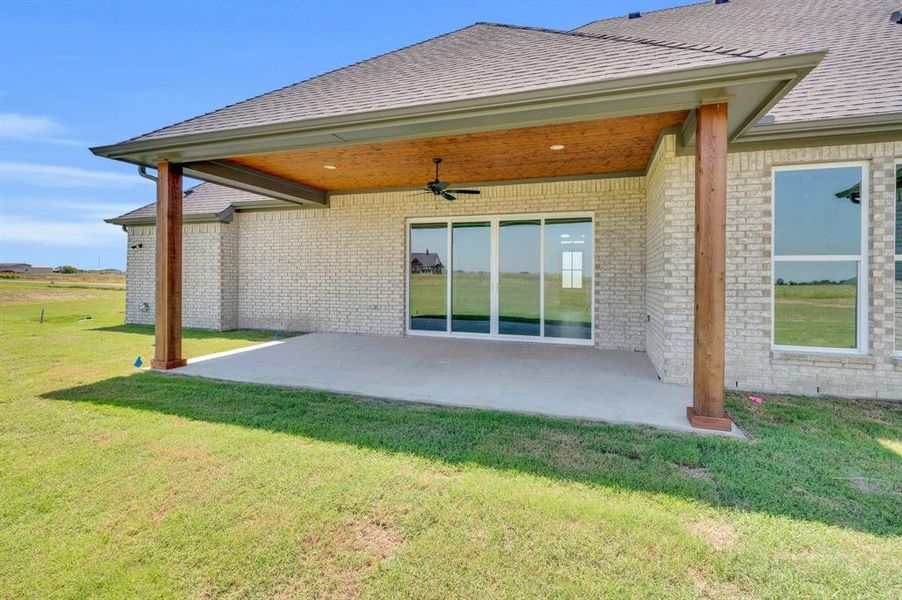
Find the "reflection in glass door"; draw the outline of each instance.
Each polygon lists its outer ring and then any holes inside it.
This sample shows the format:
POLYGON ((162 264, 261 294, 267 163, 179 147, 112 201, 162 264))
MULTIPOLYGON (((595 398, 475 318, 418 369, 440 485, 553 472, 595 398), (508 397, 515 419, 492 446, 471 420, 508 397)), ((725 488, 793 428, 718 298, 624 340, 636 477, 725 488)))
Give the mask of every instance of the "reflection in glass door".
POLYGON ((591 339, 592 313, 592 278, 591 267, 592 245, 592 225, 590 219, 547 219, 545 223, 544 240, 545 271, 544 276, 544 333, 545 337, 591 339))
POLYGON ((447 249, 447 223, 412 224, 410 230, 409 283, 409 330, 432 331, 447 332, 447 281, 446 268, 442 261, 447 249))
POLYGON ((550 339, 591 344, 593 327, 593 223, 590 216, 517 216, 512 217, 452 218, 426 223, 411 223, 409 233, 408 331, 421 333, 492 336, 513 339, 550 339))
POLYGON ((491 222, 459 222, 452 225, 452 245, 451 308, 452 312, 451 329, 454 332, 479 333, 490 334, 491 320, 491 222))
POLYGON ((539 336, 541 332, 541 220, 527 220, 525 221, 500 221, 499 226, 499 262, 498 333, 504 335, 539 336))

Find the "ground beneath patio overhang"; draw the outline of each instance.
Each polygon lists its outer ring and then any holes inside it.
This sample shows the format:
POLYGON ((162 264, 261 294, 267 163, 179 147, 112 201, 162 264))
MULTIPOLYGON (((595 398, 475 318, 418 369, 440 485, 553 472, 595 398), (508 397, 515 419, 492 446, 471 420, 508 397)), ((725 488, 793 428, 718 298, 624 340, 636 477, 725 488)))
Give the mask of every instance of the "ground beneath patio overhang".
POLYGON ((233 351, 189 360, 189 364, 166 373, 231 381, 304 388, 388 399, 600 421, 611 423, 644 425, 686 432, 743 436, 735 425, 731 433, 692 429, 686 417, 686 407, 692 404, 692 388, 661 383, 645 353, 598 350, 594 348, 543 344, 421 337, 385 337, 317 333, 294 337, 233 351))

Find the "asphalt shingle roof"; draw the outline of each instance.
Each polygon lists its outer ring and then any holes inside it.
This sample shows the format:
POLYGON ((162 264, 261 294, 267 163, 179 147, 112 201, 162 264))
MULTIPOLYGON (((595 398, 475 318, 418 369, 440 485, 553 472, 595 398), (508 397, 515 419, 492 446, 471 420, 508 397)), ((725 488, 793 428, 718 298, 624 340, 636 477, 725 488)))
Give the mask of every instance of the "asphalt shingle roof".
POLYGON ((900 0, 734 0, 717 6, 710 0, 703 3, 646 13, 634 20, 624 17, 593 22, 575 30, 582 33, 636 36, 698 44, 764 47, 784 54, 828 49, 828 54, 819 65, 769 112, 780 123, 863 116, 902 112, 902 25, 890 22, 890 13, 902 7, 900 0))
POLYGON ((737 48, 738 44, 715 46, 705 41, 689 44, 620 37, 603 33, 562 31, 484 23, 479 23, 468 27, 306 80, 135 138, 142 140, 296 121, 483 97, 584 83, 595 82, 744 61, 777 54, 737 48))
MULTIPOLYGON (((273 204, 273 199, 263 196, 211 183, 202 183, 185 191, 183 202, 183 217, 220 214, 232 208, 237 204, 247 207, 257 203, 262 204, 273 204)), ((107 220, 114 223, 143 222, 155 220, 156 214, 156 203, 154 202, 114 218, 107 220)))

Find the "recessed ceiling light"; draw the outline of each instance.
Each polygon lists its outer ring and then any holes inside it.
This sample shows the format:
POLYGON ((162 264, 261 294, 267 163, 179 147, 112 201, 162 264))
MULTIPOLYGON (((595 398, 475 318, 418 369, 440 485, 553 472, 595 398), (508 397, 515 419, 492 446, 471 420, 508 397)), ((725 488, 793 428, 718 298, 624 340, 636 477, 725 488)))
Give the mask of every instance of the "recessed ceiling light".
POLYGON ((325 167, 323 168, 330 170, 335 170, 337 167, 335 165, 327 164, 323 166, 325 167))
POLYGON ((555 144, 550 146, 549 145, 549 149, 555 151, 564 150, 565 146, 561 144, 555 144))

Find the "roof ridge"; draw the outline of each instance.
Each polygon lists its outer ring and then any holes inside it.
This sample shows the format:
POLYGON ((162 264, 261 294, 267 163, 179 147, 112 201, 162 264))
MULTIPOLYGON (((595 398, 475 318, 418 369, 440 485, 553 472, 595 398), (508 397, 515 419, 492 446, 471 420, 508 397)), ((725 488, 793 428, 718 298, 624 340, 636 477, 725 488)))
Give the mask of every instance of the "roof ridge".
POLYGON ((739 49, 735 48, 727 49, 722 46, 715 47, 679 42, 674 42, 634 36, 622 36, 611 34, 601 34, 581 32, 569 30, 560 30, 538 27, 489 22, 478 22, 477 25, 483 25, 513 29, 529 30, 592 39, 601 39, 676 49, 680 49, 745 58, 760 58, 772 52, 753 49, 739 49))
MULTIPOLYGON (((202 181, 199 183, 187 188, 183 192, 183 200, 193 191, 202 186, 207 185, 218 185, 211 182, 206 181, 202 181)), ((156 205, 156 200, 138 207, 114 218, 117 219, 124 218, 131 214, 149 207, 156 205)))
POLYGON ((162 126, 153 130, 125 140, 121 143, 129 142, 148 137, 160 131, 171 128, 208 115, 279 92, 287 89, 361 64, 373 60, 415 47, 419 45, 445 37, 476 26, 482 23, 472 23, 472 24, 398 48, 364 59, 314 75, 305 79, 235 102, 177 122, 162 126))
POLYGON ((139 207, 138 207, 123 214, 109 219, 104 219, 105 222, 110 222, 116 220, 127 218, 131 215, 138 212, 155 205, 156 201, 144 205, 139 207))
MULTIPOLYGON (((645 11, 641 11, 641 16, 675 10, 679 10, 693 6, 715 4, 710 0, 695 0, 697 1, 681 5, 661 8, 645 11)), ((624 15, 619 15, 600 19, 596 19, 579 26, 570 31, 575 31, 593 24, 606 21, 611 21, 624 18, 624 15)))

